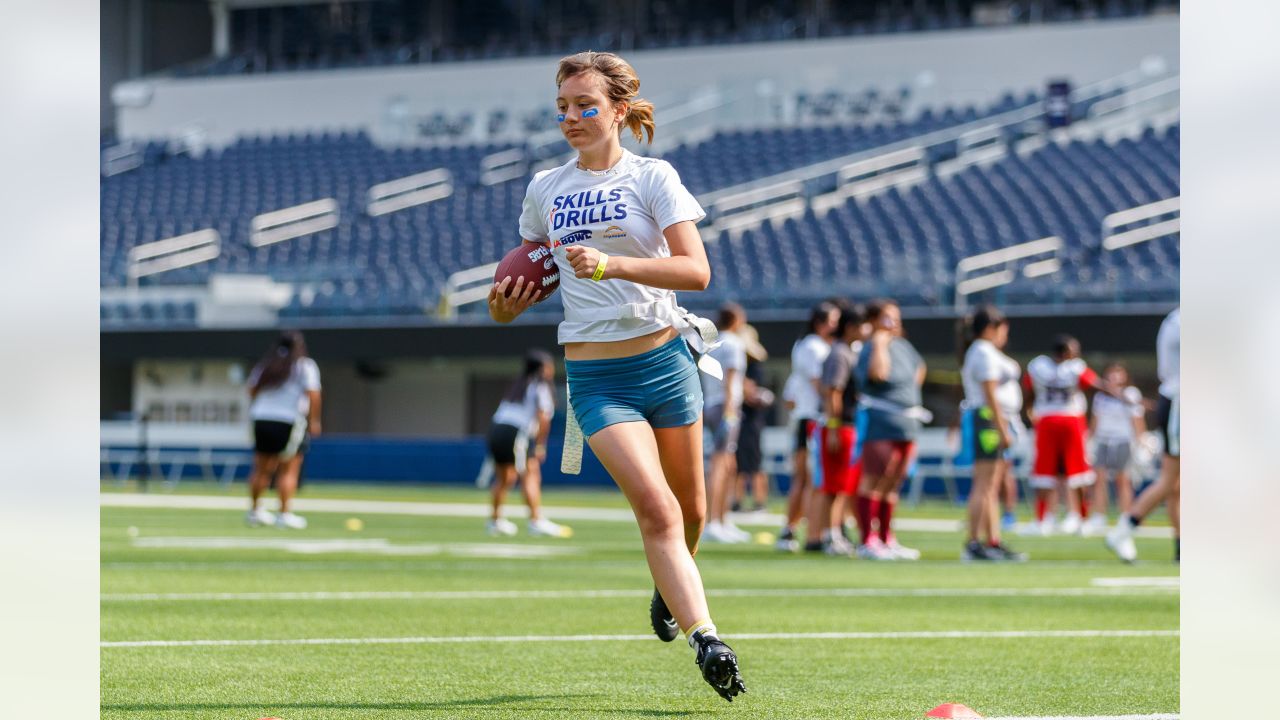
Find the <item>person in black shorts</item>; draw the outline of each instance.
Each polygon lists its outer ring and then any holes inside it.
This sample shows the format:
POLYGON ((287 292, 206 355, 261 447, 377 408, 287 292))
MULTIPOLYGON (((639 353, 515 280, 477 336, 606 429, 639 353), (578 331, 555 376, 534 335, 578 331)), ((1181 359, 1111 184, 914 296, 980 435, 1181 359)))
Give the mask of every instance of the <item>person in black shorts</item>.
POLYGON ((525 357, 524 372, 511 385, 494 415, 488 438, 489 453, 494 463, 495 478, 492 487, 492 515, 486 526, 489 534, 507 536, 517 534, 516 525, 502 517, 502 506, 507 493, 521 477, 524 495, 529 508, 528 532, 532 536, 569 537, 572 530, 542 517, 540 498, 541 463, 545 460, 548 433, 555 407, 551 386, 555 372, 555 364, 550 354, 541 350, 531 350, 525 357), (532 454, 529 448, 531 437, 534 441, 532 454))
POLYGON ((308 356, 303 334, 288 330, 281 335, 251 373, 248 384, 251 401, 249 416, 253 422, 254 448, 254 464, 250 479, 251 506, 245 521, 252 527, 269 524, 284 528, 301 529, 306 527, 305 519, 291 512, 290 505, 298 485, 307 437, 320 434, 321 385, 318 365, 308 356), (280 500, 280 513, 274 516, 260 506, 261 497, 273 482, 280 500))
POLYGON ((775 401, 774 393, 768 388, 763 364, 768 357, 767 351, 759 342, 757 331, 751 325, 745 325, 740 332, 746 348, 748 361, 744 376, 744 401, 741 413, 741 426, 736 453, 738 473, 733 511, 765 511, 768 493, 768 478, 762 470, 762 459, 761 437, 768 420, 769 411, 775 401), (752 506, 745 505, 749 486, 752 506))

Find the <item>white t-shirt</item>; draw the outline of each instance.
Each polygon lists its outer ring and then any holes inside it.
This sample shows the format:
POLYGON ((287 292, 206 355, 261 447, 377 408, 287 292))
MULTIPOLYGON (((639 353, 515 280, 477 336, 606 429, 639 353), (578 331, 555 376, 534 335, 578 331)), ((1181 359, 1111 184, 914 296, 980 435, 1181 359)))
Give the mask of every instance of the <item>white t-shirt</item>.
POLYGON ((1142 395, 1138 388, 1131 386, 1124 388, 1122 393, 1127 403, 1104 393, 1099 393, 1094 397, 1092 410, 1095 421, 1094 435, 1098 440, 1115 441, 1132 441, 1134 437, 1134 428, 1133 419, 1142 417, 1144 413, 1142 405, 1142 395))
POLYGON ((1159 393, 1165 397, 1172 399, 1180 393, 1180 308, 1175 308, 1163 321, 1157 336, 1157 370, 1160 381, 1159 393))
POLYGON ((1016 418, 1020 412, 1023 402, 1023 395, 1019 383, 1021 369, 1017 362, 1006 355, 987 339, 976 339, 966 352, 961 372, 966 404, 969 408, 980 408, 988 403, 982 384, 987 381, 997 381, 995 399, 1006 418, 1016 418))
MULTIPOLYGON (((567 256, 566 247, 576 244, 591 246, 610 256, 645 258, 671 257, 671 252, 662 230, 681 221, 699 221, 706 215, 696 199, 682 184, 676 170, 665 160, 638 156, 624 149, 620 160, 605 174, 599 175, 577 168, 577 157, 562 166, 537 173, 528 186, 520 221, 520 236, 527 241, 549 244, 560 271, 560 296, 567 313, 571 309, 587 310, 674 299, 674 291, 613 279, 598 282, 576 277, 567 256)), ((647 318, 572 322, 567 319, 559 325, 558 342, 607 342, 639 337, 669 326, 669 322, 647 318)))
POLYGON ((1084 417, 1087 411, 1087 402, 1083 390, 1091 385, 1096 375, 1080 357, 1058 362, 1048 356, 1042 355, 1032 360, 1027 366, 1027 373, 1035 388, 1034 417, 1039 418, 1049 416, 1073 416, 1084 417))
POLYGON ((506 399, 501 402, 492 419, 495 424, 506 424, 520 429, 532 435, 538 430, 538 412, 553 415, 555 406, 550 384, 545 382, 529 382, 523 400, 517 403, 506 399))
MULTIPOLYGON (((734 405, 730 410, 737 411, 741 406, 743 398, 743 388, 747 359, 744 342, 734 332, 722 332, 719 337, 722 343, 708 353, 719 362, 726 373, 731 370, 736 371, 733 387, 734 405)), ((704 400, 704 407, 711 408, 725 403, 724 382, 706 373, 699 373, 702 377, 704 400)))
MULTIPOLYGON (((251 404, 249 412, 251 420, 267 420, 283 422, 292 424, 308 415, 310 408, 310 399, 306 392, 321 390, 320 375, 317 364, 310 357, 301 357, 295 363, 287 379, 277 386, 260 389, 251 404)), ((261 373, 263 367, 259 366, 254 368, 249 379, 249 385, 253 387, 261 373)))
POLYGON ((811 333, 796 343, 793 347, 791 357, 792 371, 785 385, 785 397, 795 403, 793 416, 804 419, 817 419, 821 414, 821 398, 813 382, 820 379, 824 362, 831 351, 831 343, 815 334, 811 333))

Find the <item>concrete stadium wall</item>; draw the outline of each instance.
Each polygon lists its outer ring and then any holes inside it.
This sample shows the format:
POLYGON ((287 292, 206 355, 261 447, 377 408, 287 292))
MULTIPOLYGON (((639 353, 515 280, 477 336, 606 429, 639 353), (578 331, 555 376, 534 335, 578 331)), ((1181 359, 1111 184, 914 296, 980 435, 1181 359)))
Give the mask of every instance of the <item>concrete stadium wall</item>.
MULTIPOLYGON (((1179 17, 1159 16, 1141 19, 758 44, 628 53, 643 81, 642 94, 658 103, 660 128, 662 108, 702 90, 714 88, 751 99, 718 119, 725 125, 757 124, 771 117, 772 102, 760 92, 767 87, 777 94, 828 88, 858 91, 871 87, 891 89, 912 85, 917 99, 927 102, 987 103, 1004 91, 1042 90, 1048 78, 1067 77, 1078 85, 1103 80, 1137 68, 1144 60, 1157 56, 1174 72, 1179 64, 1179 17)), ((117 107, 117 131, 122 138, 148 139, 178 136, 194 130, 216 147, 241 135, 339 129, 364 129, 375 137, 388 137, 398 115, 472 111, 480 115, 499 108, 520 113, 553 103, 555 57, 539 58, 423 66, 187 79, 148 78, 117 84, 115 95, 135 98, 134 105, 117 107)))

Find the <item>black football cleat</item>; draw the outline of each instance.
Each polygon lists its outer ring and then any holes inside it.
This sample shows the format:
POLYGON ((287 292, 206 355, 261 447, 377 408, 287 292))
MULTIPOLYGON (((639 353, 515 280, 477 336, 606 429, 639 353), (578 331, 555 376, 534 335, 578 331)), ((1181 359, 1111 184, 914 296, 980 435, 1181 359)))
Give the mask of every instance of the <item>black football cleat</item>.
POLYGON ((658 638, 664 642, 670 642, 677 638, 681 630, 657 589, 655 588, 650 607, 650 616, 652 627, 658 638))
POLYGON ((731 648, 715 636, 694 632, 694 639, 697 645, 696 663, 700 666, 704 679, 727 701, 732 702, 735 696, 746 691, 737 663, 736 656, 731 648))

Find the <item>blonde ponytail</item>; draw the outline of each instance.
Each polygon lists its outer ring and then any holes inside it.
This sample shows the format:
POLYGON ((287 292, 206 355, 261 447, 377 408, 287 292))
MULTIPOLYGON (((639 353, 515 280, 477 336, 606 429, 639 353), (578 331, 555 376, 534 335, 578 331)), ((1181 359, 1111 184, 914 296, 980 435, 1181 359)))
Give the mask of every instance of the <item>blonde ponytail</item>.
POLYGON ((626 127, 630 129, 637 141, 642 141, 651 144, 653 139, 656 126, 654 118, 654 104, 639 97, 629 101, 629 107, 623 123, 626 127), (647 133, 647 141, 642 135, 647 133))

